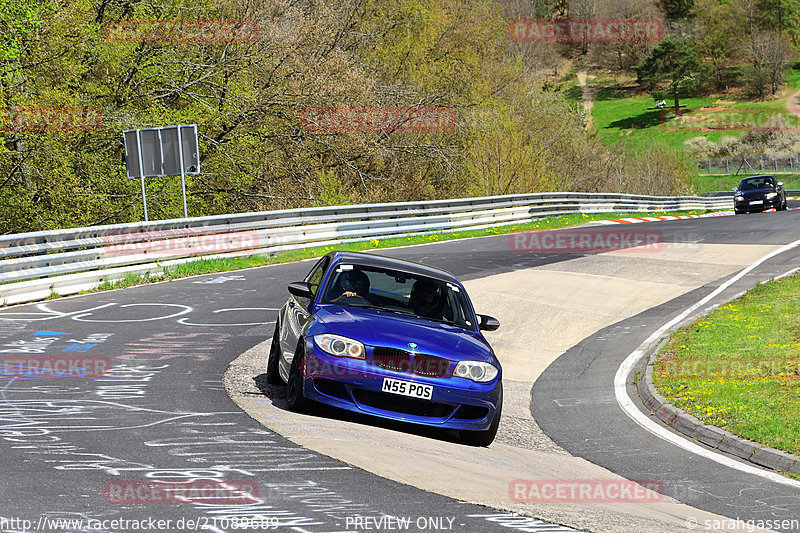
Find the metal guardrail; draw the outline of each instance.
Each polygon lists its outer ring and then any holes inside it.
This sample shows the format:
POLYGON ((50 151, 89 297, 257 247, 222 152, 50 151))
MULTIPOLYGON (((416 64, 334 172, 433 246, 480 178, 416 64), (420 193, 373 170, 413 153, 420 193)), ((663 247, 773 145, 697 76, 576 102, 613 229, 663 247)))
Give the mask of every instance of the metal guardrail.
POLYGON ((431 232, 467 230, 522 223, 541 217, 574 213, 669 211, 691 209, 732 209, 732 198, 666 197, 596 193, 533 193, 529 194, 419 202, 411 202, 308 208, 77 228, 0 236, 0 284, 0 304, 11 304, 45 298, 53 292, 64 295, 92 288, 103 282, 122 278, 129 274, 157 273, 164 267, 202 258, 266 254, 293 249, 383 238, 426 234, 431 232))

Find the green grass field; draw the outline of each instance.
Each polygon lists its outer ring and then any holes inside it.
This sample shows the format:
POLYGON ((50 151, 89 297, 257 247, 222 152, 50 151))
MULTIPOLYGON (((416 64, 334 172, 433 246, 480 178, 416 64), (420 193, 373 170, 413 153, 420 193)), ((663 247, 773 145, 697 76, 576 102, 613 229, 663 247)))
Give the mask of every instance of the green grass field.
MULTIPOLYGON (((682 120, 675 120, 673 111, 647 110, 655 105, 655 100, 651 95, 638 92, 633 85, 612 85, 604 86, 594 83, 595 93, 593 116, 595 129, 599 138, 606 144, 623 142, 635 152, 646 148, 655 142, 679 151, 683 149, 683 144, 686 140, 703 135, 710 141, 717 141, 723 136, 740 134, 749 129, 772 127, 800 127, 800 117, 793 116, 786 108, 786 95, 763 101, 735 101, 726 98, 712 97, 691 97, 680 99, 681 104, 688 106, 682 112, 682 120)), ((800 69, 792 69, 787 76, 787 88, 791 91, 800 90, 800 69)))
POLYGON ((709 424, 724 428, 745 438, 795 454, 800 454, 800 273, 789 277, 759 285, 745 295, 675 333, 660 353, 654 367, 653 375, 656 386, 668 401, 709 424))

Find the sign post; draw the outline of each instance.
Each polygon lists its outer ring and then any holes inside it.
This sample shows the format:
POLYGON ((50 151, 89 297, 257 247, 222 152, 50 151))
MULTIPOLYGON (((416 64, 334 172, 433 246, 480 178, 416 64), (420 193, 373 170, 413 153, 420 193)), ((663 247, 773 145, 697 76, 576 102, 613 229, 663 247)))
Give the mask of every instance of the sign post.
MULTIPOLYGON (((187 202, 186 197, 185 173, 185 169, 183 164, 180 165, 181 178, 182 194, 183 200, 184 218, 188 218, 187 202)), ((183 151, 181 129, 182 128, 178 128, 177 131, 178 135, 178 139, 179 159, 182 163, 183 159, 183 151)))
POLYGON ((145 222, 149 220, 144 181, 146 177, 157 177, 180 176, 181 182, 184 217, 188 218, 185 175, 200 175, 199 154, 197 135, 197 125, 185 125, 127 130, 122 133, 125 147, 127 179, 140 179, 141 183, 145 222))
MULTIPOLYGON (((145 221, 149 221, 148 215, 146 197, 145 186, 144 173, 140 172, 141 187, 142 193, 143 202, 144 216, 145 221)), ((137 149, 138 164, 138 168, 141 169, 143 168, 142 157, 142 153, 141 149, 137 149)), ((140 130, 137 130, 136 133, 137 147, 141 147, 140 130)))

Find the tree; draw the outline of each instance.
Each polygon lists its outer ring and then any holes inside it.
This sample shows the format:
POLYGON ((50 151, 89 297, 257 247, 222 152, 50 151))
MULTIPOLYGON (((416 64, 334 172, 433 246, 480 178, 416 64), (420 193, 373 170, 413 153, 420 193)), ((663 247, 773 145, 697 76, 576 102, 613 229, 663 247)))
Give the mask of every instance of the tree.
POLYGON ((661 0, 660 3, 665 15, 669 19, 677 19, 690 17, 696 0, 661 0))
POLYGON ((665 37, 650 53, 644 60, 634 67, 638 77, 638 82, 648 90, 656 98, 674 98, 674 103, 676 116, 680 115, 679 98, 691 93, 701 85, 702 69, 695 50, 685 38, 665 37))
MULTIPOLYGON (((647 35, 640 38, 622 39, 616 42, 598 43, 593 44, 593 61, 609 68, 623 70, 629 70, 645 58, 654 44, 647 35)), ((659 19, 660 15, 656 0, 605 0, 598 1, 597 16, 601 18, 620 19, 659 19)))
POLYGON ((751 90, 756 97, 764 99, 768 86, 774 96, 783 81, 783 75, 790 62, 796 55, 789 42, 775 31, 757 31, 750 35, 746 46, 747 54, 752 66, 752 71, 748 81, 751 90))
POLYGON ((698 32, 694 42, 701 59, 709 61, 713 75, 714 83, 717 89, 725 87, 725 74, 728 61, 735 57, 741 57, 742 50, 741 41, 741 35, 747 33, 742 26, 742 18, 739 18, 735 7, 729 3, 724 3, 719 0, 698 0, 694 9, 694 18, 698 32))
POLYGON ((787 34, 791 39, 796 39, 800 28, 800 4, 795 0, 761 0, 759 6, 762 13, 762 18, 765 29, 769 28, 775 30, 781 34, 787 34))

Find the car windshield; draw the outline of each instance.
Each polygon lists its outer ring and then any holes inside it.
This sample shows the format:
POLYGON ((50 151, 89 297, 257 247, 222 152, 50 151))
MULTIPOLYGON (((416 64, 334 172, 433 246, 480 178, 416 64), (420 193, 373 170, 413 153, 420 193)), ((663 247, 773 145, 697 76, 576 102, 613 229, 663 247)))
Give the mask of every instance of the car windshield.
POLYGON ((370 266, 341 264, 334 269, 320 302, 337 304, 352 307, 362 307, 418 317, 454 325, 467 329, 476 330, 463 290, 458 285, 429 277, 396 270, 370 266))
POLYGON ((743 179, 740 183, 738 188, 742 191, 754 190, 774 187, 775 183, 772 177, 767 176, 765 177, 758 177, 743 179))

